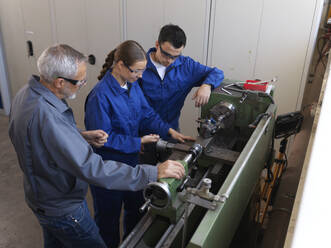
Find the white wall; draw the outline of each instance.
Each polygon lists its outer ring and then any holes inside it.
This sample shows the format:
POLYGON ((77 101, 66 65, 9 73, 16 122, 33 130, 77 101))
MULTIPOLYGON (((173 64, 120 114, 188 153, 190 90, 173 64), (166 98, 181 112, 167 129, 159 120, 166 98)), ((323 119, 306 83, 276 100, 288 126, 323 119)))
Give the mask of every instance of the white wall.
MULTIPOLYGON (((84 113, 83 108, 86 95, 97 81, 97 77, 106 56, 116 45, 125 39, 134 39, 141 43, 146 50, 155 44, 160 27, 169 22, 180 25, 186 32, 188 40, 184 53, 203 63, 223 69, 227 78, 242 80, 256 78, 267 79, 278 76, 275 99, 279 106, 279 113, 290 112, 300 108, 304 85, 317 30, 321 4, 324 0, 305 1, 299 0, 286 1, 256 0, 247 1, 243 0, 142 0, 138 1, 130 0, 97 0, 0 0, 0 22, 3 34, 12 92, 13 96, 21 86, 25 84, 31 74, 36 72, 35 62, 41 51, 49 45, 56 42, 65 42, 87 54, 94 54, 97 59, 96 65, 88 67, 89 86, 83 88, 77 99, 69 103, 74 110, 77 121, 82 126, 84 113), (36 56, 27 57, 26 40, 33 40, 36 56)), ((190 99, 192 94, 187 99, 180 122, 182 131, 187 134, 194 135, 196 126, 194 122, 199 112, 190 99)))
POLYGON ((13 97, 19 89, 25 84, 31 75, 31 69, 29 65, 29 61, 27 56, 26 41, 24 36, 24 32, 23 19, 19 0, 14 0, 8 1, 4 0, 0 0, 0 22, 3 39, 4 50, 7 61, 8 74, 10 82, 10 88, 13 97))
POLYGON ((302 89, 306 82, 304 73, 309 65, 312 49, 307 49, 314 46, 314 41, 318 30, 318 23, 314 23, 316 17, 321 15, 321 4, 323 0, 308 1, 296 0, 289 1, 285 0, 272 1, 268 0, 253 0, 249 1, 241 0, 234 1, 230 0, 214 1, 213 14, 212 37, 210 47, 209 64, 221 66, 224 70, 226 77, 241 80, 260 78, 265 81, 277 76, 279 81, 276 83, 275 100, 278 106, 278 114, 291 112, 301 108, 302 89))
POLYGON ((87 55, 93 54, 96 58, 96 65, 88 65, 87 74, 88 84, 81 89, 76 99, 67 101, 74 111, 76 121, 81 128, 84 128, 84 105, 86 97, 98 80, 97 78, 107 55, 111 51, 120 43, 122 34, 121 23, 122 16, 120 11, 121 9, 120 0, 113 1, 101 0, 96 1, 84 0, 50 0, 53 2, 54 16, 54 21, 56 28, 56 38, 58 43, 65 43, 70 45, 87 55))
MULTIPOLYGON (((125 38, 139 41, 146 51, 155 45, 160 30, 163 25, 170 23, 176 24, 183 28, 187 36, 187 44, 182 54, 188 55, 201 63, 206 64, 208 37, 208 30, 210 15, 210 0, 161 0, 157 1, 153 0, 142 0, 138 1, 132 0, 126 0, 124 5, 125 13, 125 23, 126 27, 125 38)), ((194 103, 191 99, 196 89, 195 89, 188 95, 181 113, 180 123, 181 131, 187 135, 196 136, 197 132, 196 129, 197 125, 195 121, 198 118, 200 109, 194 107, 194 103)))
POLYGON ((7 67, 3 46, 3 42, 1 28, 0 29, 0 95, 2 107, 1 106, 0 113, 1 113, 8 115, 10 111, 10 108, 11 100, 8 85, 9 87, 9 81, 7 71, 7 67))

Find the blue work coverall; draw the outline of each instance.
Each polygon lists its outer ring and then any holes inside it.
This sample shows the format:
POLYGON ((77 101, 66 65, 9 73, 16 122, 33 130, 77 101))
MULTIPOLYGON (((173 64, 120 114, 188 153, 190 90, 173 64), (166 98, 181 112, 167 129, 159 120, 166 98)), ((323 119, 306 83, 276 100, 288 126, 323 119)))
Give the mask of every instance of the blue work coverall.
POLYGON ((158 113, 162 120, 170 124, 171 128, 179 131, 179 119, 182 107, 183 107, 185 99, 193 87, 198 87, 204 84, 210 84, 212 89, 219 87, 224 77, 223 71, 217 68, 212 68, 201 64, 186 56, 179 56, 171 65, 166 68, 166 72, 163 80, 161 80, 157 71, 150 59, 150 53, 156 51, 156 48, 152 48, 148 51, 147 62, 147 66, 139 83, 151 107, 158 113))
MULTIPOLYGON (((95 149, 96 153, 100 154, 104 160, 113 160, 125 163, 134 167, 138 164, 139 154, 141 147, 141 139, 138 134, 142 132, 149 134, 158 134, 163 138, 167 138, 170 126, 162 121, 152 108, 148 104, 137 82, 132 83, 128 83, 128 89, 121 88, 116 79, 112 76, 110 71, 107 72, 100 82, 96 85, 90 93, 87 99, 85 109, 85 124, 87 130, 102 129, 109 135, 108 140, 103 147, 95 149)), ((95 218, 96 222, 100 229, 100 233, 108 246, 117 247, 119 240, 119 221, 122 204, 124 201, 125 216, 124 225, 125 231, 125 235, 129 233, 140 219, 141 215, 138 210, 143 203, 142 192, 109 190, 91 185, 91 190, 94 200, 95 218)))

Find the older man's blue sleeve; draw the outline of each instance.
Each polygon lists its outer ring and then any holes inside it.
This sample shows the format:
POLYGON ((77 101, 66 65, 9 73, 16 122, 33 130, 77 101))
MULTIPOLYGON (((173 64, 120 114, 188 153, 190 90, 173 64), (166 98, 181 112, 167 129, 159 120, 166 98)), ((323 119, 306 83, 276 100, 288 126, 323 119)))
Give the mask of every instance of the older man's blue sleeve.
POLYGON ((134 168, 123 163, 112 161, 103 161, 101 157, 93 152, 92 148, 83 138, 77 129, 67 122, 56 116, 45 115, 41 114, 33 125, 40 125, 37 123, 42 123, 40 130, 42 139, 46 148, 53 160, 52 163, 67 172, 90 183, 109 189, 124 190, 142 190, 149 182, 157 180, 157 167, 145 165, 139 165, 134 168))

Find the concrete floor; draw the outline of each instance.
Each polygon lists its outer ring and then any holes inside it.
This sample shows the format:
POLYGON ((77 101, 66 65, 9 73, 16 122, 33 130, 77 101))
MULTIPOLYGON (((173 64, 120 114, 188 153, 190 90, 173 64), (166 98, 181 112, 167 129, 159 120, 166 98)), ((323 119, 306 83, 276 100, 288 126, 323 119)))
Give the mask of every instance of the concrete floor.
MULTIPOLYGON (((42 231, 37 220, 30 209, 27 206, 24 199, 23 182, 22 173, 19 167, 17 157, 8 135, 8 117, 0 115, 0 248, 30 248, 43 247, 43 242, 42 231)), ((91 197, 88 193, 87 200, 91 214, 92 212, 93 214, 91 197)))
POLYGON ((8 118, 0 115, 0 194, 0 248, 23 248, 42 247, 42 232, 37 220, 25 203, 24 197, 22 173, 18 165, 16 154, 8 136, 8 118))
MULTIPOLYGON (((8 117, 0 115, 0 248, 30 248, 43 247, 43 242, 42 231, 40 225, 32 212, 25 203, 24 196, 22 173, 19 166, 15 151, 8 135, 8 117)), ((87 201, 91 214, 93 215, 92 199, 89 192, 87 195, 87 201)))

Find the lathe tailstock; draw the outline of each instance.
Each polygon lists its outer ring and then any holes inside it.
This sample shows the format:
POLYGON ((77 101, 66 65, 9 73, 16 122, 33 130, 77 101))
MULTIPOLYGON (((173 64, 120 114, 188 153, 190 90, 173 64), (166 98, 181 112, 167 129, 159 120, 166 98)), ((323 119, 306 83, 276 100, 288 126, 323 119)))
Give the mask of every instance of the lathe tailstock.
POLYGON ((276 106, 269 95, 251 91, 233 91, 229 94, 230 88, 223 92, 220 88, 214 90, 208 104, 202 108, 201 118, 197 121, 199 134, 194 144, 174 144, 163 141, 158 141, 158 149, 172 151, 170 158, 178 160, 182 163, 186 170, 186 177, 181 180, 165 179, 149 184, 144 191, 146 202, 141 210, 148 211, 132 232, 122 243, 121 248, 136 247, 142 248, 157 247, 185 247, 192 248, 201 247, 210 248, 229 247, 234 237, 245 212, 252 201, 252 197, 257 188, 261 171, 272 161, 272 146, 275 118, 276 106))

